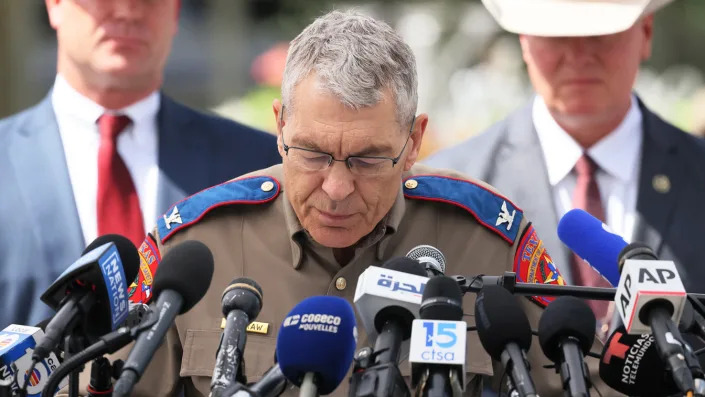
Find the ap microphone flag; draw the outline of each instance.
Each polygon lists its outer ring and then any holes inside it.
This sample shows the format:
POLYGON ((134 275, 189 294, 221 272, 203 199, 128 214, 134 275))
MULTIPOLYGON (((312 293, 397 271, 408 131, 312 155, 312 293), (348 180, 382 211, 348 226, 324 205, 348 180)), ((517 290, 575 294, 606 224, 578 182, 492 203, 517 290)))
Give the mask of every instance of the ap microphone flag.
POLYGON ((315 382, 320 394, 325 395, 334 391, 343 380, 352 362, 357 340, 357 332, 354 312, 352 306, 342 298, 330 296, 316 296, 305 299, 294 307, 282 323, 277 339, 276 356, 282 372, 290 382, 300 388, 306 374, 314 374, 315 382))

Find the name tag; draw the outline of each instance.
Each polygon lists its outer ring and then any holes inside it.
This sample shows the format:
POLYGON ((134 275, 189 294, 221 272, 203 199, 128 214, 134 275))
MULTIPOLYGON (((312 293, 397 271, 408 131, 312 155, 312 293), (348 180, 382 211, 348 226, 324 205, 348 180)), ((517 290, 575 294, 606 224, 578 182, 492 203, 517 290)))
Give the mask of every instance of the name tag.
MULTIPOLYGON (((260 322, 251 322, 246 329, 246 332, 260 334, 267 334, 269 325, 268 323, 260 322)), ((226 320, 224 317, 221 322, 221 329, 224 329, 226 325, 226 320)))

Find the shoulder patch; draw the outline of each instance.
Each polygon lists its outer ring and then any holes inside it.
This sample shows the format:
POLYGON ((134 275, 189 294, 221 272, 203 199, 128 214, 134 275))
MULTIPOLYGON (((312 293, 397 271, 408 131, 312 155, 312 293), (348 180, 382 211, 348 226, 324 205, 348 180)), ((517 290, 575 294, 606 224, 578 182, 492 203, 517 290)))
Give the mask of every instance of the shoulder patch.
MULTIPOLYGON (((530 224, 524 233, 518 246, 515 256, 513 269, 516 275, 518 282, 561 285, 565 285, 565 281, 560 274, 533 226, 530 224)), ((530 298, 540 305, 544 307, 554 300, 556 297, 538 296, 534 296, 530 298)))
POLYGON ((429 175, 416 175, 405 180, 403 186, 405 198, 443 202, 465 209, 480 223, 497 234, 512 245, 517 237, 523 215, 523 211, 506 198, 479 185, 469 181, 445 176, 429 175))
POLYGON ((213 209, 224 206, 239 204, 259 204, 268 202, 276 198, 280 191, 280 184, 275 178, 264 176, 257 176, 228 181, 201 191, 174 204, 162 217, 157 220, 157 226, 161 242, 165 243, 174 233, 197 222, 213 209))
POLYGON ((140 263, 138 275, 136 279, 128 289, 128 297, 132 303, 148 303, 152 296, 151 292, 153 281, 153 277, 156 272, 160 262, 161 258, 154 236, 150 233, 146 237, 144 241, 140 246, 138 250, 138 254, 140 259, 140 263))

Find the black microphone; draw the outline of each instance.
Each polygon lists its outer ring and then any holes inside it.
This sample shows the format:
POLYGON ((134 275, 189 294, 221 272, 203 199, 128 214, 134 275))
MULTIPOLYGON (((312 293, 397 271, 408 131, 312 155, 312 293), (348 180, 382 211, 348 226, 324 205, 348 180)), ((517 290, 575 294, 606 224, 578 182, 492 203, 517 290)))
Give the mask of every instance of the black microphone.
POLYGON ((210 397, 219 397, 232 383, 236 382, 246 343, 246 329, 250 322, 256 318, 262 307, 263 294, 261 288, 255 281, 248 278, 236 278, 224 291, 222 297, 222 311, 227 320, 216 357, 216 361, 210 388, 210 397))
MULTIPOLYGON (((423 293, 419 312, 421 320, 439 320, 450 326, 449 322, 461 322, 463 317, 462 300, 462 293, 456 281, 450 277, 442 276, 437 276, 429 279, 423 293)), ((410 363, 412 367, 412 386, 417 387, 417 396, 419 391, 422 396, 449 396, 454 395, 454 389, 462 394, 463 385, 464 369, 462 365, 437 364, 425 362, 415 362, 410 352, 410 363), (413 382, 419 378, 421 382, 413 382)), ((446 329, 443 336, 457 339, 456 333, 466 333, 466 326, 463 322, 461 328, 455 326, 452 330, 446 329)), ((427 344, 429 336, 428 327, 434 327, 434 322, 421 322, 425 325, 424 334, 427 344)), ((464 362, 464 347, 462 361, 464 362)))
POLYGON ((34 349, 32 359, 38 362, 46 358, 49 353, 59 345, 62 337, 74 327, 81 318, 91 318, 83 324, 85 333, 95 338, 116 328, 113 322, 114 311, 122 308, 113 306, 114 301, 125 302, 124 315, 127 316, 127 301, 126 292, 128 283, 136 277, 139 267, 139 256, 133 243, 123 236, 112 234, 98 237, 84 250, 81 258, 69 267, 41 296, 41 300, 54 308, 58 308, 57 312, 46 325, 44 337, 34 349), (111 276, 118 281, 113 285, 106 285, 106 278, 111 276), (116 252, 109 247, 101 248, 113 242, 116 252), (117 298, 111 295, 116 293, 121 295, 117 298))
POLYGON ((118 397, 128 396, 141 376, 177 315, 187 312, 204 296, 210 284, 213 272, 213 259, 211 251, 200 241, 188 240, 177 245, 169 250, 163 258, 159 269, 154 278, 154 295, 158 297, 153 315, 158 316, 156 323, 149 329, 139 335, 126 360, 121 374, 114 387, 113 396, 118 397))
POLYGON ((229 385, 228 389, 223 392, 223 396, 236 397, 275 397, 281 395, 285 390, 287 383, 287 379, 283 373, 279 364, 275 364, 263 374, 259 381, 246 386, 237 382, 229 385))
POLYGON ((513 387, 521 397, 537 397, 537 393, 532 379, 530 375, 530 367, 525 354, 531 347, 532 335, 529 320, 514 296, 502 287, 490 285, 482 289, 478 295, 475 304, 475 318, 478 335, 483 347, 493 359, 500 361, 508 373, 513 387))
POLYGON ((634 335, 628 335, 623 325, 616 329, 606 342, 601 355, 599 367, 599 375, 606 385, 621 393, 628 395, 645 397, 654 396, 664 396, 677 394, 679 391, 670 375, 664 369, 664 363, 660 358, 655 345, 654 336, 650 334, 634 335))
POLYGON ((659 261, 652 249, 643 243, 631 243, 620 252, 618 262, 622 274, 615 299, 616 307, 622 318, 629 333, 637 333, 650 330, 654 337, 657 350, 680 390, 685 393, 692 392, 696 386, 691 366, 696 360, 674 322, 679 320, 686 299, 686 293, 673 262, 667 261, 659 261), (631 261, 631 266, 624 267, 631 261))
POLYGON ((382 267, 384 272, 380 273, 380 278, 369 276, 377 267, 371 266, 359 277, 354 302, 368 335, 377 335, 374 344, 374 349, 362 349, 357 353, 350 382, 349 396, 409 396, 409 391, 397 366, 402 342, 410 338, 412 325, 418 307, 418 302, 410 303, 408 299, 411 295, 421 294, 427 279, 425 267, 418 262, 406 257, 398 257, 388 260, 382 267), (392 286, 391 274, 394 270, 394 288, 392 286), (391 288, 378 287, 384 283, 391 288), (424 281, 419 285, 419 279, 424 281))
MULTIPOLYGON (((374 351, 378 353, 375 362, 379 364, 388 363, 397 363, 402 342, 410 338, 411 332, 411 325, 415 316, 406 309, 399 306, 387 306, 377 313, 374 320, 375 326, 379 330, 379 334, 375 342, 374 351)), ((417 262, 405 257, 398 257, 387 261, 382 267, 385 269, 426 277, 426 271, 422 265, 417 262)))
POLYGON ((562 379, 563 389, 572 397, 589 397, 590 382, 588 370, 583 358, 589 351, 594 341, 596 325, 596 319, 590 307, 583 301, 577 298, 567 296, 557 298, 546 308, 539 322, 539 342, 546 357, 555 363, 562 379))

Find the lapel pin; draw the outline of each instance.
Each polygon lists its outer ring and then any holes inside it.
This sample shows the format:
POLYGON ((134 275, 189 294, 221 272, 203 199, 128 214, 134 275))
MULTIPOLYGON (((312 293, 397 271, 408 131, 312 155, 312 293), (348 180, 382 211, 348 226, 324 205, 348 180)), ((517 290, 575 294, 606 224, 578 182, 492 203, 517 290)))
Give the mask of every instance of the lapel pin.
POLYGON ((652 187, 658 192, 664 194, 669 192, 671 188, 671 185, 669 177, 663 174, 658 174, 653 177, 652 182, 652 187))

